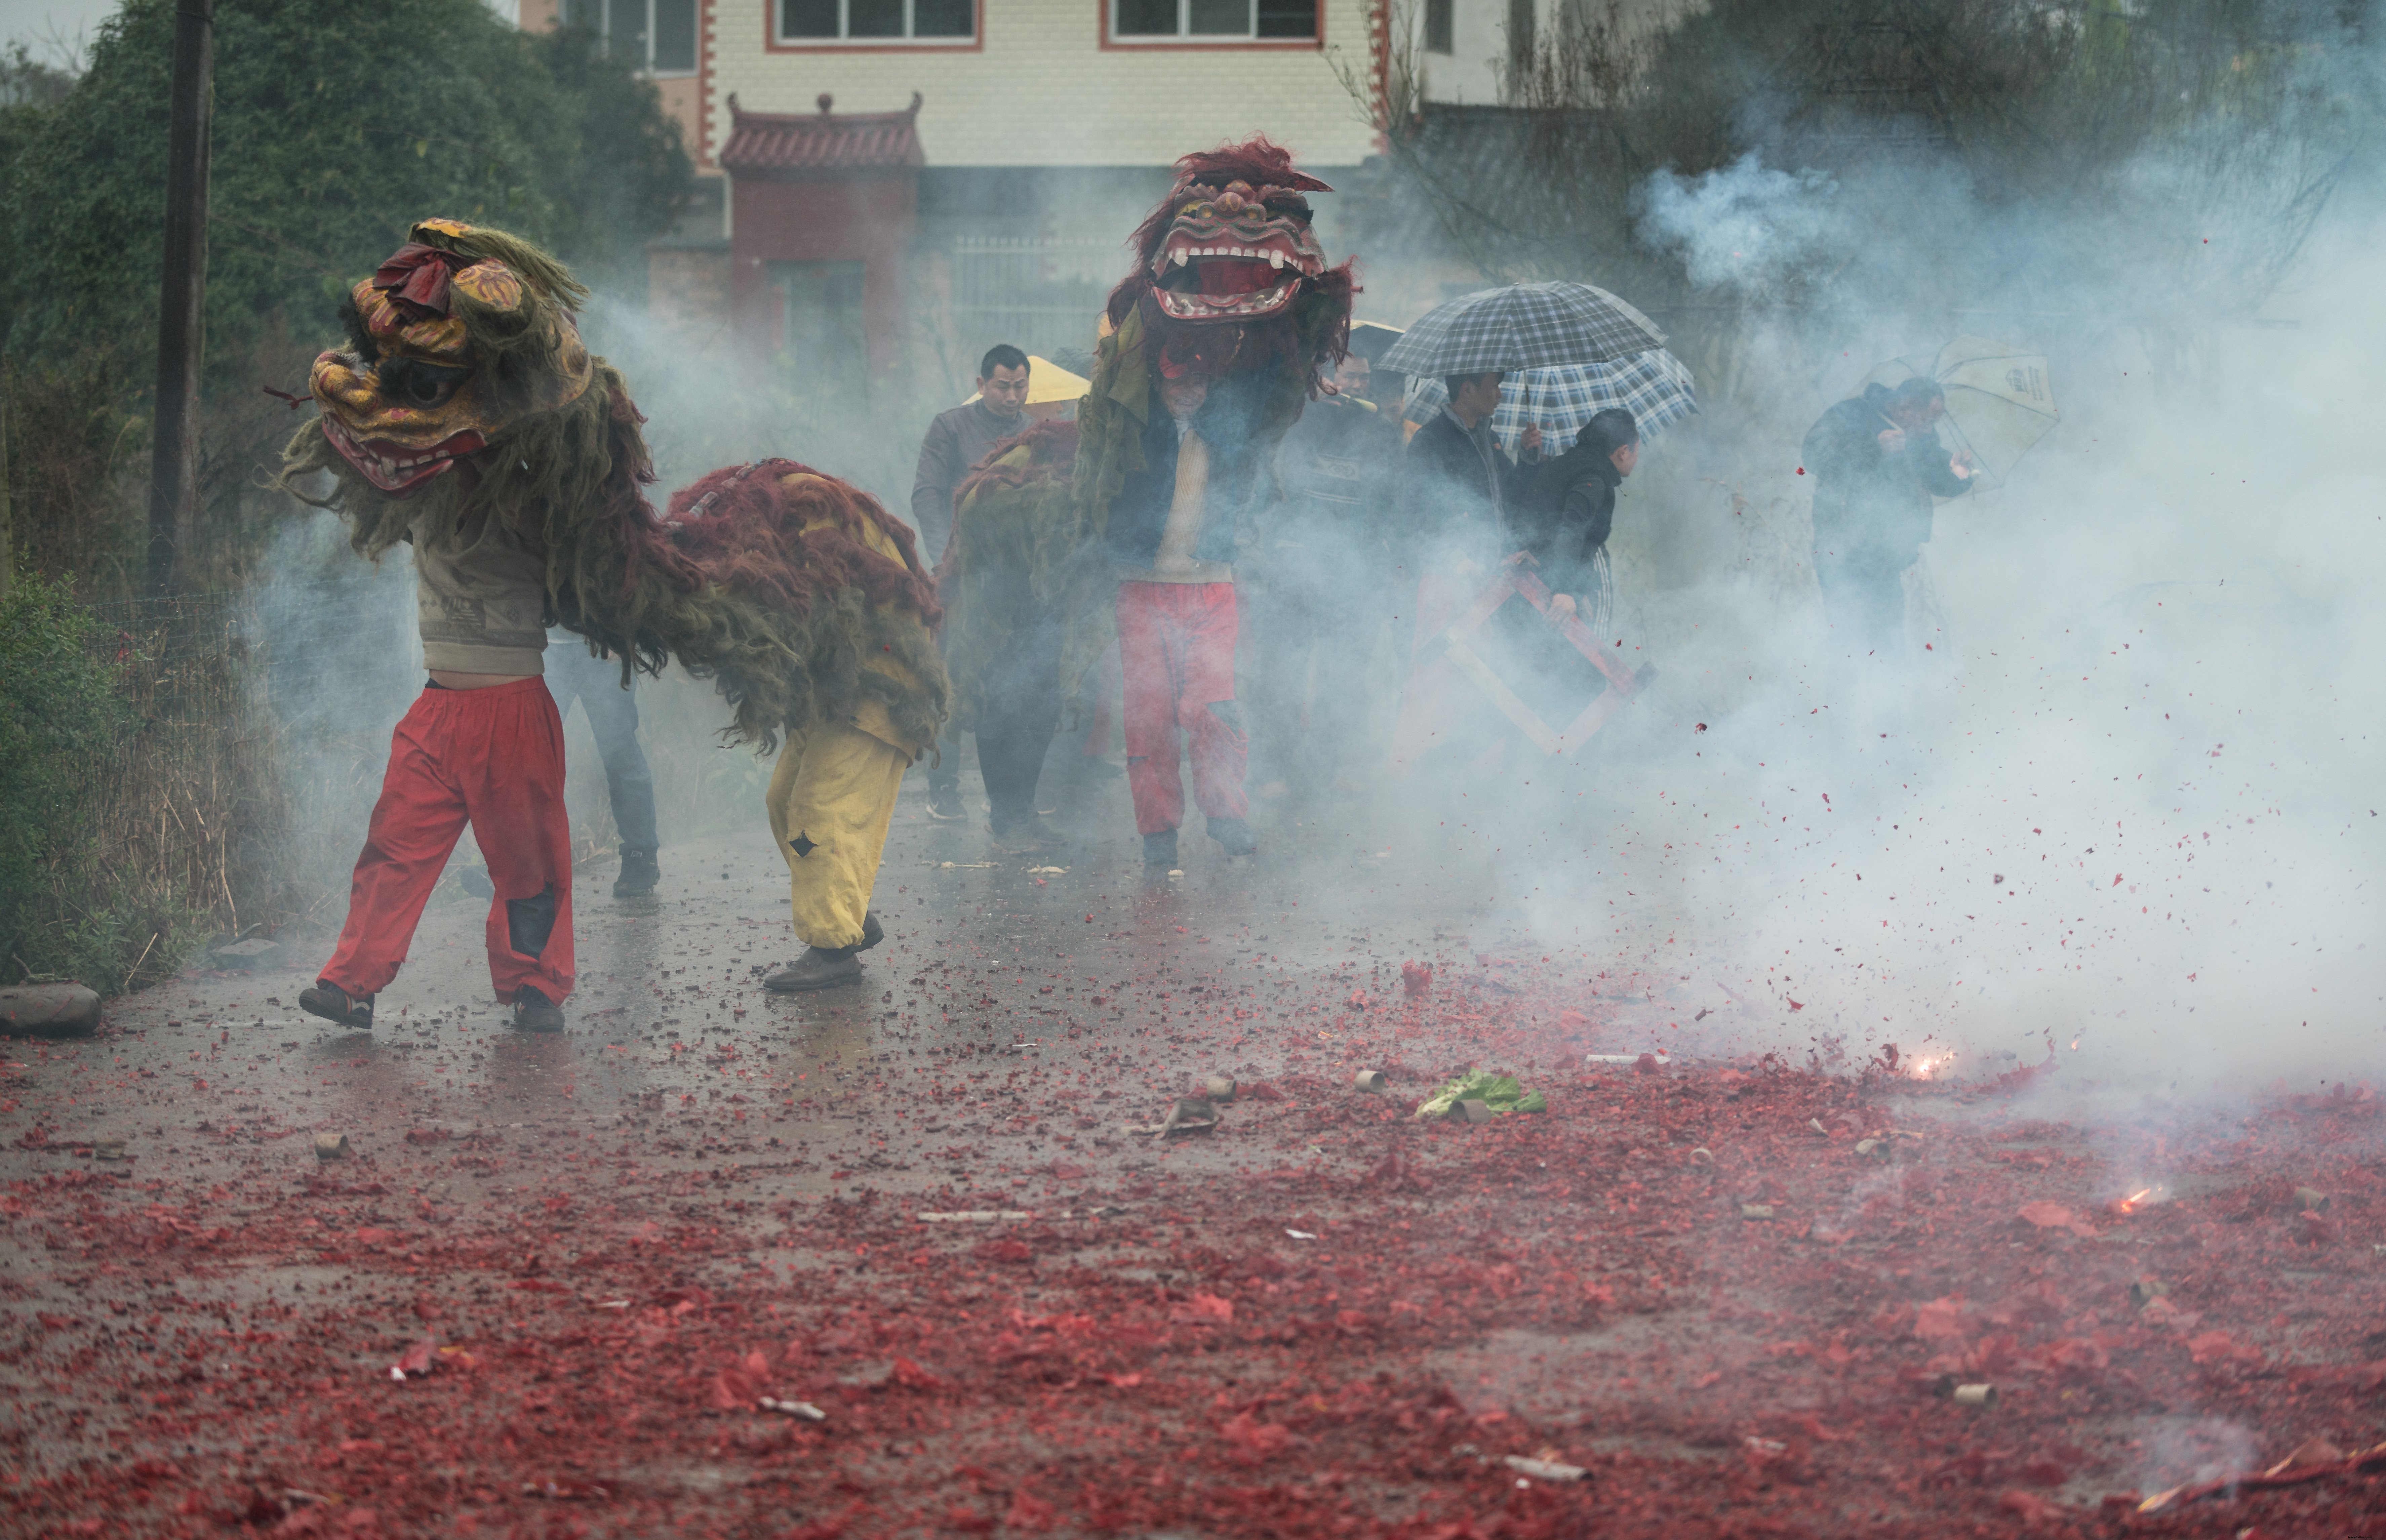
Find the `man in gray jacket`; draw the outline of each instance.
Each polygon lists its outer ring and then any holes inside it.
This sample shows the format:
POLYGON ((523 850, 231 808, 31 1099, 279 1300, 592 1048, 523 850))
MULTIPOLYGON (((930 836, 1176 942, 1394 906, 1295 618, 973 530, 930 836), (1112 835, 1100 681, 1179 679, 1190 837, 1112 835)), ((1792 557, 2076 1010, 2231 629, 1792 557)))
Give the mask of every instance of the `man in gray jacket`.
MULTIPOLYGON (((1024 431, 1028 421, 1024 410, 1030 370, 1027 356, 1016 346, 1000 343, 984 356, 976 382, 979 398, 939 414, 933 421, 922 446, 911 498, 911 520, 920 535, 921 557, 932 571, 940 565, 954 526, 954 492, 965 476, 994 445, 1024 431)), ((948 726, 941 735, 929 771, 928 810, 932 819, 951 820, 962 817, 959 797, 959 732, 948 726)))

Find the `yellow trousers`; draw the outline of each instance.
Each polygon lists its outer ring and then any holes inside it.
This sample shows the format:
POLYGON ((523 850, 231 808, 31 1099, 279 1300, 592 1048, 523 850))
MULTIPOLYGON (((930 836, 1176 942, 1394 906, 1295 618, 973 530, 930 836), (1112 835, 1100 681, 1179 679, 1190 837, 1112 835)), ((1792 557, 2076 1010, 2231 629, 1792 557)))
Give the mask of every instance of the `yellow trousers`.
POLYGON ((779 756, 766 796, 767 812, 776 844, 790 870, 793 928, 797 937, 810 946, 831 949, 851 945, 862 940, 866 913, 901 782, 911 757, 907 752, 854 727, 826 726, 789 736, 779 756))

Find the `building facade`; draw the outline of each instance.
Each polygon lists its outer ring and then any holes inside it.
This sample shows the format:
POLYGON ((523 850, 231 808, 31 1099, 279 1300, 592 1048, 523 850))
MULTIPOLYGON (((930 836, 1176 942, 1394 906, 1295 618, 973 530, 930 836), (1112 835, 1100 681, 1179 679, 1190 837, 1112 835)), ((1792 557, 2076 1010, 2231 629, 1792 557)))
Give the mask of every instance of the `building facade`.
POLYGON ((963 386, 985 345, 1007 340, 1043 354, 1090 347, 1096 309, 1124 269, 1123 239, 1166 186, 1170 164, 1186 152, 1263 132, 1330 182, 1348 178, 1377 148, 1392 0, 521 0, 522 26, 585 25, 651 76, 699 169, 700 197, 680 231, 650 250, 650 307, 665 323, 729 336, 751 359, 860 380, 923 367, 963 386))

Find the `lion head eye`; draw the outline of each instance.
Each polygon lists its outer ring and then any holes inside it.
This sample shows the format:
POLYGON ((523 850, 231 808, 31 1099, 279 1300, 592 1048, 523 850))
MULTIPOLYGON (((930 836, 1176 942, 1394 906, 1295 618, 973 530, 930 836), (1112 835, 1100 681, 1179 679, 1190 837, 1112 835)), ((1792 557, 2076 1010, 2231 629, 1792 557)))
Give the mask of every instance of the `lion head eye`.
POLYGON ((397 358, 383 360, 376 373, 383 393, 397 405, 416 408, 431 408, 445 405, 471 374, 470 369, 433 365, 413 359, 397 358))

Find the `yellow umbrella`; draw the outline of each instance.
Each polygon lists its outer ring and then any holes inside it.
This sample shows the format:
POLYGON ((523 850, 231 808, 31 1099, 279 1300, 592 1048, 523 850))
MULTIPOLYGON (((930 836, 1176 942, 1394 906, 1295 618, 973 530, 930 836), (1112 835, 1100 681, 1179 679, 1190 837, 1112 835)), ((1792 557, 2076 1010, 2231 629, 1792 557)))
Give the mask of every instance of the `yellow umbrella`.
MULTIPOLYGON (((1037 407, 1057 408, 1075 404, 1090 391, 1090 381, 1037 356, 1030 355, 1028 390, 1024 404, 1034 416, 1048 416, 1051 411, 1036 412, 1037 407)), ((980 400, 980 394, 973 393, 965 405, 980 400)))
POLYGON ((1965 335, 1944 346, 1934 360, 1892 359, 1877 366, 1863 383, 1893 386, 1916 374, 1935 380, 1945 393, 1946 426, 1951 429, 1956 449, 1969 449, 1988 488, 2003 484, 2021 456, 2058 422, 2060 414, 2052 394, 2047 357, 1985 338, 1965 335))

